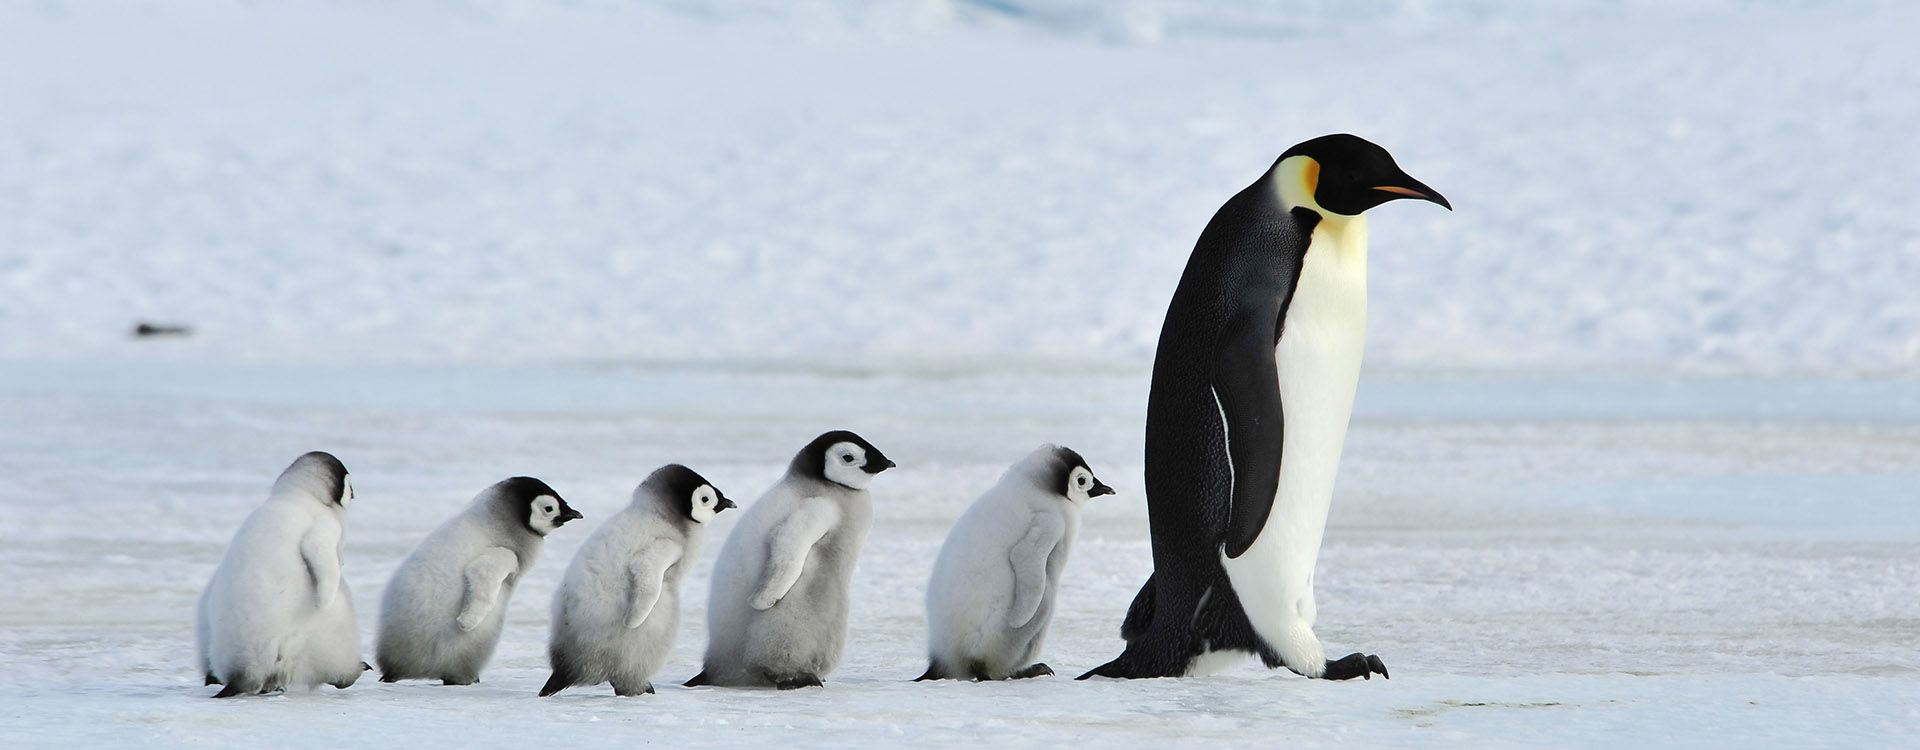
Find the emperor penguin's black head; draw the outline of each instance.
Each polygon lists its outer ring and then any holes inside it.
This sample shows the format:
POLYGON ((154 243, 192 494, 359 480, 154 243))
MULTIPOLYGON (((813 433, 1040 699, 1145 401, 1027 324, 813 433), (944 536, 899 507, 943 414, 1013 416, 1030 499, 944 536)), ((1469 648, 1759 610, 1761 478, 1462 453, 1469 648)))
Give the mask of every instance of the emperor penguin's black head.
POLYGON ((1282 199, 1291 208, 1304 207, 1325 214, 1352 217, 1388 201, 1406 198, 1426 200, 1451 209, 1450 203, 1441 195, 1404 172, 1385 149, 1364 139, 1348 134, 1332 134, 1305 141, 1287 150, 1276 163, 1273 171, 1278 179, 1282 199))
POLYGON ((530 477, 518 476, 499 482, 490 490, 494 496, 494 502, 499 503, 522 522, 530 532, 544 537, 569 521, 583 518, 582 514, 575 510, 548 485, 543 481, 530 477))
POLYGON ((738 506, 699 474, 681 464, 669 464, 656 470, 644 480, 639 491, 648 494, 694 523, 706 523, 718 513, 738 506))
POLYGON ((876 475, 897 465, 868 441, 851 431, 835 430, 824 433, 813 440, 797 454, 789 468, 789 472, 857 489, 865 489, 876 475))
POLYGON ((302 491, 325 503, 343 508, 347 507, 354 497, 350 474, 339 459, 327 452, 313 451, 298 457, 277 479, 273 490, 275 495, 291 491, 302 491))
POLYGON ((1051 471, 1052 487, 1068 499, 1077 503, 1096 497, 1115 494, 1115 490, 1098 479, 1082 456, 1072 449, 1062 446, 1052 446, 1054 461, 1051 471))

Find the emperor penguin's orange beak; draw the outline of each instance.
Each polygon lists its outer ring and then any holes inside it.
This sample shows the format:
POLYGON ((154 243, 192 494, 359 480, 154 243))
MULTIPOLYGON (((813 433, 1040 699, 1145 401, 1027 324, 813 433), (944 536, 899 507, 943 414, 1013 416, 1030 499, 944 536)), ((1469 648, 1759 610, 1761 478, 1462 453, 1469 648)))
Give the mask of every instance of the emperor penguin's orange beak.
POLYGON ((1401 177, 1406 185, 1393 184, 1374 186, 1374 190, 1385 192, 1399 197, 1431 201, 1451 211, 1450 202, 1437 192, 1410 177, 1402 173, 1401 177))

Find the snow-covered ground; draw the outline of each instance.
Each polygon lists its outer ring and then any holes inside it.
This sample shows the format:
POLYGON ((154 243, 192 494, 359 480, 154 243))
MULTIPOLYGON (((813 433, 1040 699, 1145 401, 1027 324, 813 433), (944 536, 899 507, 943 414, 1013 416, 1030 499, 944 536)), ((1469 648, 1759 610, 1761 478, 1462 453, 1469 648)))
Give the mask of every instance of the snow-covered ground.
POLYGON ((695 2, 33 0, 0 5, 0 602, 0 742, 9 747, 632 743, 695 747, 764 744, 1603 746, 1895 745, 1920 727, 1920 199, 1915 6, 1890 0, 1625 2, 914 0, 695 2), (1370 358, 1319 573, 1321 635, 1331 650, 1380 653, 1395 679, 1333 685, 1247 667, 1208 680, 920 685, 923 582, 947 523, 1010 462, 1044 440, 1078 447, 1122 493, 1089 509, 1047 653, 1064 676, 1113 656, 1121 612, 1149 568, 1139 457, 1150 347, 1185 253, 1212 210, 1295 140, 1338 129, 1373 137, 1460 210, 1392 204, 1374 218, 1370 358), (547 599, 572 549, 658 463, 684 461, 751 501, 805 439, 831 426, 859 429, 903 465, 876 483, 879 518, 859 572, 850 661, 825 690, 786 694, 668 687, 698 669, 707 564, 692 571, 682 644, 650 699, 616 700, 603 687, 540 701, 547 599), (347 690, 214 703, 191 669, 191 605, 235 526, 293 455, 333 450, 356 472, 347 566, 369 633, 381 585, 412 543, 488 483, 519 472, 546 478, 589 517, 557 534, 516 600, 495 666, 475 688, 363 683, 347 690), (191 324, 190 338, 132 341, 135 320, 191 324))
POLYGON ((115 371, 59 365, 14 365, 0 389, 1 496, 0 733, 32 746, 129 743, 205 747, 459 740, 483 745, 631 741, 698 747, 756 743, 1253 745, 1300 744, 1559 746, 1789 744, 1883 746, 1920 729, 1920 428, 1920 384, 1536 379, 1522 376, 1383 376, 1367 380, 1320 569, 1321 634, 1332 650, 1368 649, 1390 664, 1392 681, 1321 683, 1247 666, 1218 677, 1177 681, 912 684, 924 661, 921 592, 947 523, 1010 462, 1045 439, 1079 447, 1122 492, 1089 508, 1045 658, 1069 675, 1117 654, 1119 618, 1149 567, 1138 450, 1144 378, 1140 373, 1018 371, 909 376, 634 368, 511 369, 146 366, 115 371), (744 501, 757 496, 804 440, 827 426, 854 426, 902 464, 876 482, 878 518, 858 574, 849 661, 824 690, 789 694, 670 687, 698 670, 707 574, 718 543, 691 573, 684 635, 652 698, 616 700, 604 686, 540 701, 548 599, 572 551, 654 465, 685 460, 744 501), (238 702, 211 702, 190 663, 192 604, 230 534, 290 457, 315 446, 335 450, 356 474, 347 563, 368 634, 383 580, 419 538, 488 483, 516 472, 545 477, 588 517, 556 534, 512 605, 501 651, 479 687, 379 684, 238 702))

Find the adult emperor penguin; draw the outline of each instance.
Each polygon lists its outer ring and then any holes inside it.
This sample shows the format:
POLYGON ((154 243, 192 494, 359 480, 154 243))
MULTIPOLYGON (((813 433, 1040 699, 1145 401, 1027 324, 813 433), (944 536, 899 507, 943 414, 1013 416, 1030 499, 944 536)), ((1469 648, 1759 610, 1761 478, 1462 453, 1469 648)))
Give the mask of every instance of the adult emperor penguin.
POLYGON ((205 682, 224 685, 216 698, 265 693, 291 686, 310 687, 327 684, 343 689, 353 684, 368 666, 360 658, 359 637, 350 591, 342 575, 345 513, 354 496, 349 473, 339 460, 326 452, 313 452, 300 456, 278 478, 268 499, 241 524, 201 598, 196 631, 205 682))
POLYGON ((554 599, 549 651, 552 674, 539 693, 544 698, 572 686, 611 682, 617 695, 628 696, 654 693, 650 680, 672 649, 679 630, 679 586, 689 564, 698 559, 707 521, 736 505, 697 472, 674 463, 656 470, 634 490, 630 506, 596 529, 575 556, 554 599))
POLYGON ((509 601, 518 583, 532 565, 547 534, 581 515, 544 482, 530 477, 513 477, 486 488, 462 511, 427 536, 392 575, 383 595, 376 659, 383 682, 422 678, 437 679, 448 685, 474 684, 497 646, 509 601))
POLYGON ((1055 445, 1043 445, 1014 465, 960 517, 937 556, 926 599, 930 633, 929 667, 918 680, 937 679, 995 680, 1053 675, 1049 666, 1036 661, 1051 618, 1059 580, 1077 533, 1081 507, 1094 497, 1113 494, 1114 490, 1099 480, 1076 451, 1055 445))
POLYGON ((1118 658, 1084 675, 1129 678, 1179 676, 1212 670, 1236 655, 1258 654, 1266 664, 1313 678, 1347 679, 1388 673, 1378 657, 1357 653, 1329 662, 1314 632, 1313 575, 1358 378, 1365 335, 1367 228, 1364 212, 1387 201, 1412 197, 1451 208, 1445 198, 1403 172, 1383 148, 1351 134, 1315 138, 1288 149, 1262 177, 1225 203, 1202 232, 1170 304, 1158 344, 1149 401, 1144 462, 1155 570, 1132 603, 1121 629, 1128 646, 1118 658))
POLYGON ((772 686, 783 690, 822 685, 822 678, 839 666, 849 621, 851 574, 872 520, 872 499, 866 488, 877 474, 896 465, 877 448, 853 432, 838 430, 821 434, 796 454, 783 478, 747 509, 723 546, 712 579, 708 609, 709 639, 702 672, 685 685, 772 686))

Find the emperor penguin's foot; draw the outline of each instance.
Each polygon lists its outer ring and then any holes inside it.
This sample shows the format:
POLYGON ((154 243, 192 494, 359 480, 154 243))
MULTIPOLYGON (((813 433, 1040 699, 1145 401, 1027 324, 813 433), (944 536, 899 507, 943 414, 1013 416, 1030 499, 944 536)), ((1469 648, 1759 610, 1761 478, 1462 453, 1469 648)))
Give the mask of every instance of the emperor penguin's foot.
POLYGON ((210 672, 206 672, 204 676, 204 681, 203 685, 207 686, 218 685, 223 683, 210 672))
POLYGON ((360 665, 361 667, 361 672, 373 671, 373 666, 363 660, 360 665))
POLYGON ((817 675, 807 674, 802 674, 789 677, 769 677, 776 689, 783 691, 811 687, 824 687, 823 681, 817 675))
POLYGON ((1378 673, 1384 678, 1391 679, 1382 661, 1377 656, 1356 652, 1340 659, 1327 661, 1322 678, 1329 680, 1349 680, 1357 677, 1370 680, 1372 674, 1378 673))
POLYGON ((690 679, 683 683, 683 687, 695 687, 704 686, 710 684, 710 678, 707 672, 703 671, 690 679))
POLYGON ((930 662, 928 668, 921 676, 914 678, 913 682, 944 679, 938 664, 930 662))
POLYGON ((401 679, 396 674, 389 672, 383 672, 378 680, 383 683, 394 683, 399 681, 401 679))
POLYGON ((641 683, 637 685, 624 681, 614 681, 613 685, 616 696, 626 697, 655 694, 655 690, 650 681, 641 683))
POLYGON ((443 686, 464 686, 476 684, 478 680, 477 676, 472 677, 462 676, 443 676, 442 681, 443 686))
POLYGON ((1044 663, 1036 663, 1011 675, 1009 679, 1025 679, 1055 675, 1054 670, 1048 665, 1044 663))

